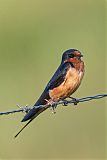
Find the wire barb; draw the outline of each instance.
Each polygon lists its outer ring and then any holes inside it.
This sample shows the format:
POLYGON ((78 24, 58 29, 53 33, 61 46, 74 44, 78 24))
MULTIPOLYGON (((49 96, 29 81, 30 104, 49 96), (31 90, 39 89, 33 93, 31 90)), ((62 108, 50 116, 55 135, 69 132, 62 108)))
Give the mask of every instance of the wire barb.
MULTIPOLYGON (((17 105, 20 109, 15 110, 17 109, 13 110, 4 112, 0 112, 0 115, 5 115, 21 112, 26 112, 26 113, 30 111, 30 110, 34 108, 38 108, 42 107, 40 108, 46 107, 51 108, 49 107, 53 107, 49 104, 45 104, 47 105, 41 105, 37 106, 29 107, 27 105, 24 107, 19 106, 21 105, 17 105)), ((97 94, 99 95, 89 96, 77 99, 76 97, 75 100, 77 100, 77 104, 76 105, 79 103, 93 100, 100 99, 106 97, 107 97, 107 94, 97 94)), ((66 100, 57 102, 53 102, 52 105, 55 106, 56 109, 57 106, 62 104, 64 107, 66 102, 66 106, 69 104, 75 104, 74 99, 74 98, 71 100, 66 100)))

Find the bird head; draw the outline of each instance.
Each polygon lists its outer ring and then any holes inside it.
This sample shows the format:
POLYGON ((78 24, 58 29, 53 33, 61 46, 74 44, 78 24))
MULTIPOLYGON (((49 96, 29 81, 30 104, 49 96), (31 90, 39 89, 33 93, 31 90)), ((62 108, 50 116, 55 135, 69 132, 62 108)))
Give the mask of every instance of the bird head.
POLYGON ((79 50, 73 49, 68 49, 70 50, 65 51, 62 56, 62 62, 60 63, 69 62, 73 63, 74 62, 75 63, 77 61, 81 61, 81 57, 83 57, 83 56, 79 50))

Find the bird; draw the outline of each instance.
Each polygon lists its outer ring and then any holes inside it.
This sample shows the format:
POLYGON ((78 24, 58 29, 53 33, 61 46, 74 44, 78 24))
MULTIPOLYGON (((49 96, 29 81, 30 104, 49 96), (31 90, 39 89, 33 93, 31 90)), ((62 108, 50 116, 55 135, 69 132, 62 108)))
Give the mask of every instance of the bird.
MULTIPOLYGON (((34 106, 45 105, 54 102, 58 102, 62 100, 66 100, 66 98, 68 98, 77 90, 80 85, 84 75, 85 70, 84 63, 81 58, 83 56, 79 50, 75 49, 67 49, 62 55, 62 59, 60 64, 58 68, 46 86, 43 92, 39 98, 34 105, 34 106)), ((19 135, 26 126, 31 123, 31 121, 35 119, 38 115, 47 109, 49 107, 34 107, 25 115, 21 122, 29 121, 23 127, 15 136, 15 138, 19 135)))

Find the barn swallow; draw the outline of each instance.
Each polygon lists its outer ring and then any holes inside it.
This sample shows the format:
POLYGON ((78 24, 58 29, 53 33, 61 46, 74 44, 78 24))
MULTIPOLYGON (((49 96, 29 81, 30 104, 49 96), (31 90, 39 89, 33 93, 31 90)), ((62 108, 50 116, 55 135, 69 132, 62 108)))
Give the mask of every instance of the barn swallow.
MULTIPOLYGON (((57 102, 61 100, 64 100, 74 93, 78 88, 81 83, 81 81, 84 75, 84 63, 81 59, 83 56, 79 50, 73 49, 69 49, 63 53, 61 63, 54 75, 53 75, 51 79, 48 83, 46 87, 40 97, 34 105, 35 106, 43 105, 54 102, 57 102)), ((35 118, 41 113, 47 109, 49 107, 40 107, 38 108, 34 108, 29 111, 24 117, 22 120, 22 122, 29 120, 25 125, 15 136, 16 138, 22 130, 35 118)))

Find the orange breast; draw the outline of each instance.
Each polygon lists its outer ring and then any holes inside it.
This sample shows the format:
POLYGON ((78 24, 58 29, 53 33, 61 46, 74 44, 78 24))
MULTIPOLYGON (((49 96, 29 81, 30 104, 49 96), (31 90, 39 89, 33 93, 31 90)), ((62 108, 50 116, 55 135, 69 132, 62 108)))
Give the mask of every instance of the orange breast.
POLYGON ((65 76, 65 81, 59 86, 55 88, 54 89, 49 91, 49 94, 52 100, 57 101, 60 99, 63 99, 69 97, 72 93, 76 91, 76 90, 79 86, 83 77, 83 73, 81 70, 80 72, 78 71, 74 68, 70 68, 68 72, 67 73, 66 78, 65 76))

